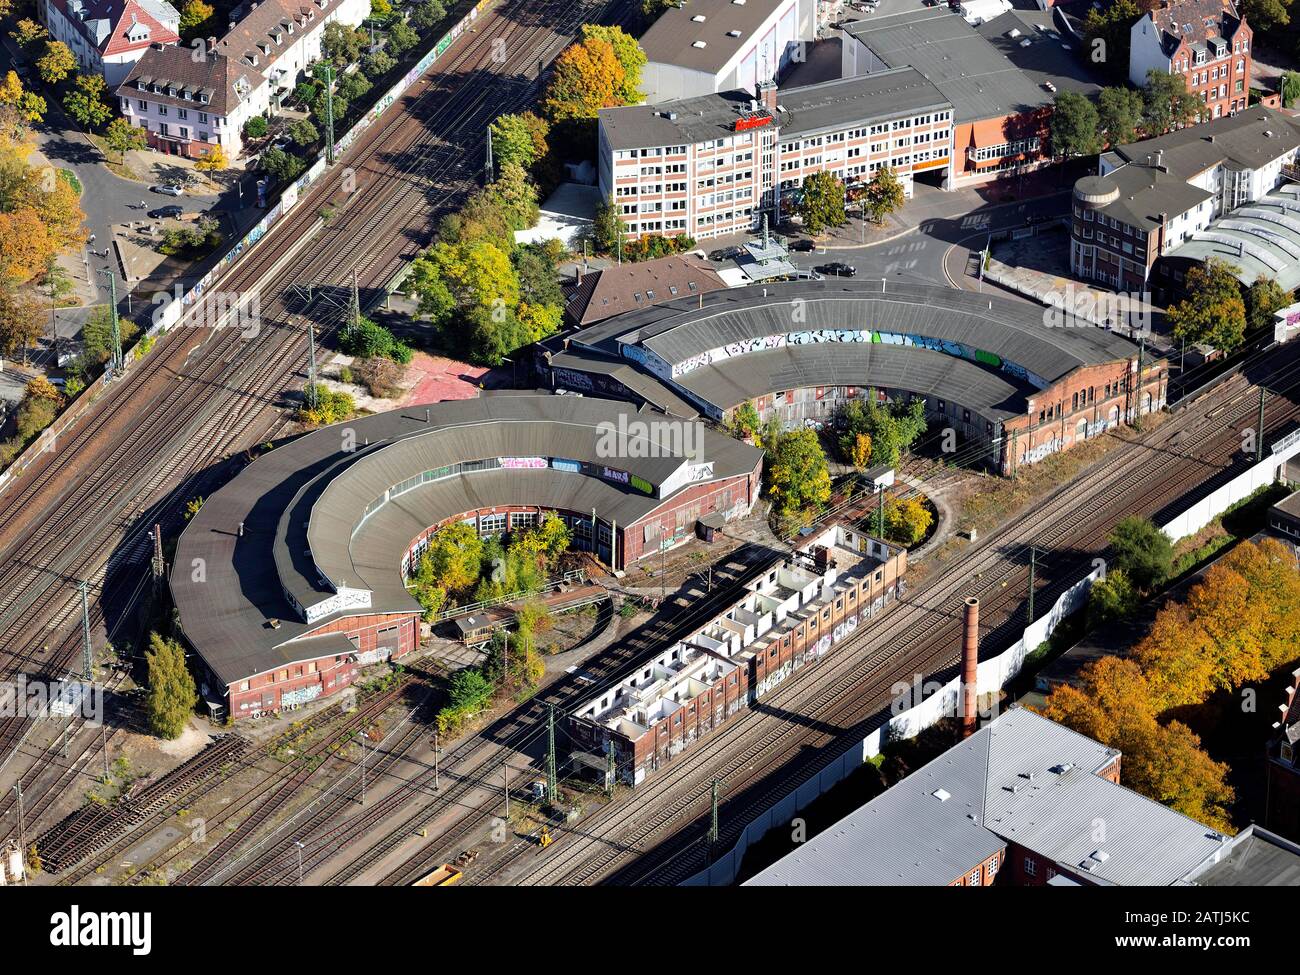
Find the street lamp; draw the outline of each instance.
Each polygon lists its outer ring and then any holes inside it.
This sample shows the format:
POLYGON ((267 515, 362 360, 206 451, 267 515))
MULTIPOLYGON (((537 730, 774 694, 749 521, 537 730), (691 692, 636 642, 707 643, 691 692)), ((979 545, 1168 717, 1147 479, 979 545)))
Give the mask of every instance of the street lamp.
POLYGON ((298 875, 298 886, 303 886, 303 854, 304 844, 299 841, 294 841, 294 845, 297 849, 298 875))

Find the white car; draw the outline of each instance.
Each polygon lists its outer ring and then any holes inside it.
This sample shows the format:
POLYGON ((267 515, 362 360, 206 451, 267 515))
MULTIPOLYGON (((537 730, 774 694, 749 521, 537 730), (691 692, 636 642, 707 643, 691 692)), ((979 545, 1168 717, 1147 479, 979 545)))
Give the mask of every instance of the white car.
POLYGON ((168 184, 158 184, 150 187, 150 192, 176 197, 182 196, 184 191, 181 187, 168 184))

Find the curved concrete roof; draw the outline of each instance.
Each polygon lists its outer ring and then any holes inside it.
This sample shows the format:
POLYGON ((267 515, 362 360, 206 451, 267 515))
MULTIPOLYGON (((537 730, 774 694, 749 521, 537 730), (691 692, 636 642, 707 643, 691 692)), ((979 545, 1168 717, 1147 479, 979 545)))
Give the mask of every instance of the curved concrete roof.
POLYGON ((507 504, 597 512, 602 521, 635 522, 670 500, 696 462, 712 463, 712 473, 690 484, 751 472, 759 462, 761 450, 705 430, 698 457, 686 457, 667 429, 638 430, 633 421, 678 420, 624 403, 575 397, 515 393, 416 407, 370 416, 316 431, 264 454, 206 501, 180 538, 170 583, 186 636, 222 680, 232 683, 293 661, 352 649, 340 636, 312 636, 312 631, 335 619, 357 614, 420 611, 403 584, 400 562, 423 530, 469 510, 507 504), (566 459, 625 472, 653 484, 652 493, 602 477, 547 467, 520 469, 496 466, 503 459, 566 459), (601 424, 621 422, 628 433, 617 440, 614 458, 600 456, 601 424), (484 461, 490 469, 442 471, 444 467, 484 461), (312 623, 303 620, 304 607, 313 607, 312 623), (390 489, 414 478, 401 494, 390 489))
POLYGON ((880 344, 789 345, 746 355, 739 369, 732 360, 699 368, 678 378, 678 385, 725 410, 747 400, 773 392, 816 386, 851 386, 906 390, 929 397, 947 400, 977 412, 986 419, 997 422, 1025 413, 1027 396, 1035 390, 1031 384, 969 361, 930 350, 880 344))
POLYGON ((853 332, 862 340, 923 338, 932 344, 988 353, 980 359, 1008 372, 1024 372, 1035 384, 1050 385, 1079 367, 1136 356, 1136 346, 1115 333, 1093 327, 1049 327, 1039 306, 950 288, 904 285, 872 278, 789 283, 733 289, 624 315, 573 336, 572 342, 606 350, 639 346, 673 366, 703 357, 705 365, 725 359, 729 370, 746 371, 754 355, 743 351, 746 343, 758 348, 760 339, 777 335, 784 345, 812 339, 814 344, 839 346, 853 332))

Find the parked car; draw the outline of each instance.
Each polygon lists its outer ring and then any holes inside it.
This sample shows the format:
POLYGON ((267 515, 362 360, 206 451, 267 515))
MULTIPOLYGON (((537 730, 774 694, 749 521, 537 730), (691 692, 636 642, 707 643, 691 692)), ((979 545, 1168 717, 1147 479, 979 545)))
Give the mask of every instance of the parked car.
POLYGON ((168 218, 180 218, 184 212, 182 207, 178 205, 168 205, 148 211, 148 216, 153 219, 168 218))
POLYGON ((714 250, 708 254, 708 260, 716 262, 720 262, 735 259, 742 253, 742 248, 733 246, 714 250))
POLYGON ((806 239, 801 239, 793 242, 789 245, 789 250, 797 252, 811 252, 816 249, 816 245, 812 240, 806 239))
POLYGON ((150 192, 176 197, 182 196, 184 191, 181 187, 170 184, 158 184, 150 187, 150 192))
POLYGON ((856 267, 842 262, 833 262, 821 265, 814 268, 816 272, 827 276, 846 277, 853 277, 856 273, 856 267))

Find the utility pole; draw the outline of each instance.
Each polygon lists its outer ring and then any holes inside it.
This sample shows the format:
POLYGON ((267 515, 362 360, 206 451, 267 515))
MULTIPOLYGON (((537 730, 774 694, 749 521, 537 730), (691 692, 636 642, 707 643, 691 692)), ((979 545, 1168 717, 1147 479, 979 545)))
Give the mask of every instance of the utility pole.
POLYGON ((121 345, 120 325, 117 312, 116 281, 115 273, 110 269, 102 269, 100 273, 107 276, 109 283, 110 299, 111 346, 108 368, 114 378, 123 370, 123 355, 121 345))
POLYGON ((435 730, 434 734, 433 745, 434 779, 434 787, 435 791, 440 791, 439 776, 439 753, 440 753, 438 732, 435 730))
POLYGON ((711 850, 718 842, 720 837, 719 822, 719 796, 720 780, 714 779, 712 785, 710 824, 707 836, 708 843, 711 850))
POLYGON ((489 184, 493 181, 494 173, 493 146, 492 126, 489 122, 486 131, 485 181, 485 184, 489 184))
POLYGON ((1258 418, 1256 434, 1256 462, 1262 462, 1264 442, 1265 403, 1266 390, 1261 384, 1258 411, 1258 418))
POLYGON ((334 141, 334 124, 332 98, 332 92, 334 72, 333 65, 327 62, 321 66, 326 76, 326 157, 327 165, 333 165, 335 152, 334 141))
POLYGON ((660 543, 661 565, 660 573, 661 585, 661 603, 666 600, 666 544, 662 536, 662 529, 661 531, 660 543))
POLYGON ((165 564, 163 553, 160 524, 155 524, 153 532, 154 551, 153 555, 152 568, 155 584, 160 585, 165 574, 165 564))
POLYGON ((509 779, 508 775, 509 769, 507 764, 503 764, 503 788, 505 804, 505 818, 508 822, 510 815, 510 806, 509 779))
POLYGON ((17 805, 19 825, 19 839, 21 855, 23 859, 23 874, 24 886, 27 886, 27 872, 26 868, 27 846, 25 838, 25 820, 21 776, 14 788, 17 796, 17 805))
POLYGON ((556 806, 558 799, 558 791, 556 757, 555 716, 555 705, 551 704, 548 710, 547 774, 547 800, 552 806, 556 806))
POLYGON ((315 410, 318 406, 317 369, 316 364, 314 334, 314 327, 309 320, 307 326, 308 352, 308 369, 307 384, 305 392, 305 398, 308 408, 315 410))
POLYGON ((616 756, 613 742, 611 739, 607 744, 606 794, 612 798, 616 777, 616 756))
POLYGON ((877 530, 878 536, 883 542, 884 536, 884 486, 882 485, 877 488, 878 500, 878 505, 877 530))
POLYGON ((1032 624, 1034 617, 1034 599, 1036 568, 1036 547, 1030 544, 1030 558, 1028 591, 1027 614, 1026 625, 1032 624))
POLYGON ((297 849, 298 879, 298 886, 303 886, 303 854, 304 844, 299 841, 294 841, 294 845, 297 849))
POLYGON ((360 327, 362 317, 359 296, 359 288, 356 268, 352 273, 352 282, 349 314, 345 334, 352 333, 360 327))
POLYGON ((79 585, 81 599, 82 617, 83 655, 82 663, 83 669, 83 678, 88 682, 93 680, 93 656, 88 605, 88 588, 86 580, 82 580, 79 585))
POLYGON ((366 737, 364 732, 358 732, 358 737, 360 741, 361 747, 360 765, 361 769, 361 803, 364 807, 366 803, 366 737))

